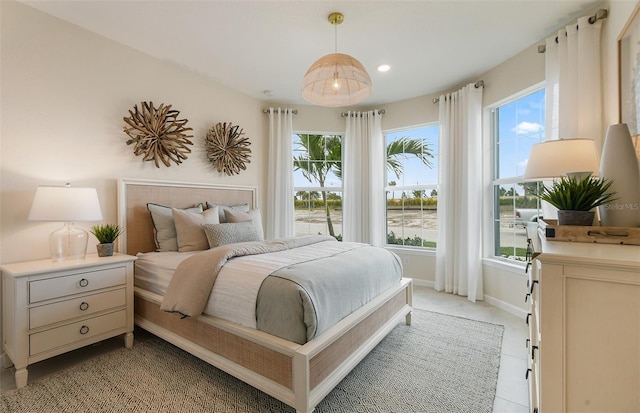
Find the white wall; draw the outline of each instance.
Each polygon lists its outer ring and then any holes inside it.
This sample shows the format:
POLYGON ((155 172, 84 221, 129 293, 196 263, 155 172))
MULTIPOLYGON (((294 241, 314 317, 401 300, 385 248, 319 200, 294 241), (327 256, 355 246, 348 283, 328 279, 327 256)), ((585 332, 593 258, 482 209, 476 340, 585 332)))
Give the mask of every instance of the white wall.
MULTIPOLYGON (((105 222, 116 223, 116 178, 134 177, 183 181, 251 185, 258 186, 260 195, 265 184, 267 138, 265 134, 267 119, 263 112, 261 102, 221 86, 215 82, 170 63, 164 62, 12 1, 2 1, 1 31, 1 85, 1 176, 2 198, 0 202, 0 262, 4 263, 49 257, 48 234, 60 224, 28 222, 27 217, 36 187, 40 185, 61 185, 68 182, 75 186, 97 187, 105 222), (143 162, 126 143, 128 137, 123 131, 123 119, 134 105, 144 101, 171 104, 193 129, 192 152, 182 164, 156 168, 153 162, 143 162), (213 170, 206 158, 203 142, 207 129, 218 122, 231 122, 241 126, 251 141, 252 157, 246 171, 234 177, 228 177, 213 170)), ((90 239, 89 252, 95 252, 95 242, 90 239)))

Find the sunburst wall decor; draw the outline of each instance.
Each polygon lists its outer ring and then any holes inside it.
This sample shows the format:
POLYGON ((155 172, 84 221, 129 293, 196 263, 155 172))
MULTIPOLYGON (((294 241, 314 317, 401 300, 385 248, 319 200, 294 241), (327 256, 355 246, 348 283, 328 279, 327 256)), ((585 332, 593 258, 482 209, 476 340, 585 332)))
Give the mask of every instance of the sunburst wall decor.
POLYGON ((245 163, 250 163, 250 155, 251 151, 249 138, 245 137, 243 129, 238 126, 231 123, 219 123, 209 129, 204 142, 207 150, 207 157, 211 161, 218 172, 223 172, 230 176, 246 169, 245 163))
POLYGON ((140 111, 135 104, 133 110, 129 110, 130 117, 124 117, 125 126, 124 131, 131 139, 127 140, 127 145, 134 144, 134 152, 136 156, 143 155, 143 161, 154 161, 156 167, 160 167, 159 161, 169 168, 171 161, 180 164, 192 150, 187 146, 194 144, 189 140, 194 136, 184 133, 193 129, 186 126, 188 119, 178 119, 179 110, 171 110, 172 105, 160 104, 159 108, 154 107, 153 102, 142 102, 140 111))

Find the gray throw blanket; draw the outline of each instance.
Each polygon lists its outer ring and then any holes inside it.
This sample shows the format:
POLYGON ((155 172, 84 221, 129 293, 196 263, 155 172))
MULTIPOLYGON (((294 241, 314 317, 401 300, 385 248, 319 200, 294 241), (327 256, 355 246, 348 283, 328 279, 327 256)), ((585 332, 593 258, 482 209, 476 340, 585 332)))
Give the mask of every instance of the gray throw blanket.
POLYGON ((399 282, 402 277, 402 268, 399 258, 388 250, 359 243, 357 246, 334 255, 316 260, 301 262, 278 270, 264 280, 258 294, 256 313, 258 330, 301 344, 305 343, 315 338, 344 318, 399 282))

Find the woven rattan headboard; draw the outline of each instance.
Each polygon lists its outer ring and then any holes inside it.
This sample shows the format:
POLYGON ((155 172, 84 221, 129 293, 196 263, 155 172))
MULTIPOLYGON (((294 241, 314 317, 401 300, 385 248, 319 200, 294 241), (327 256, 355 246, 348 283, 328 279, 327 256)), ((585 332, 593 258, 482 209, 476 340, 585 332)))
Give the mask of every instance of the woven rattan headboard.
POLYGON ((139 252, 150 252, 155 250, 155 246, 152 221, 146 203, 152 203, 179 208, 185 208, 207 202, 220 205, 235 205, 248 203, 252 209, 257 207, 257 188, 247 186, 229 186, 209 184, 146 180, 122 178, 118 182, 118 218, 119 224, 124 231, 123 235, 119 237, 119 251, 134 255, 139 252))

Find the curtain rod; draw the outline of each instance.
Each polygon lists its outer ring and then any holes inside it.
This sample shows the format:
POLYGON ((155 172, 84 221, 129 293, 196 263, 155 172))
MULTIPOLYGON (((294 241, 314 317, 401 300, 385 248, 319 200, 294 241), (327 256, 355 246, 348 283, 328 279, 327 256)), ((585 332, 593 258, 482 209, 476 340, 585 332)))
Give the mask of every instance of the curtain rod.
MULTIPOLYGON (((342 112, 340 116, 343 117, 348 117, 349 115, 349 113, 347 112, 342 112)), ((380 114, 378 115, 384 114, 387 112, 383 109, 380 110, 379 109, 377 113, 380 114)))
MULTIPOLYGON (((299 114, 297 109, 293 109, 291 112, 295 115, 299 114)), ((269 109, 263 109, 263 113, 265 114, 269 113, 269 109)))
MULTIPOLYGON (((484 87, 484 81, 482 80, 478 80, 474 85, 475 88, 479 88, 484 87)), ((432 101, 433 104, 439 103, 439 98, 433 98, 432 101)))
MULTIPOLYGON (((599 20, 606 19, 608 16, 608 9, 600 9, 592 16, 590 16, 588 20, 589 24, 593 24, 597 21, 599 20)), ((545 53, 546 51, 546 44, 544 45, 539 45, 538 48, 538 53, 545 53)), ((555 42, 558 43, 558 38, 556 35, 555 42)), ((580 26, 576 25, 576 29, 580 26)))

